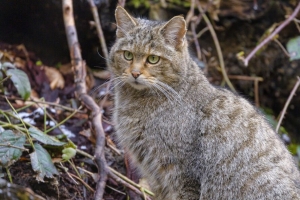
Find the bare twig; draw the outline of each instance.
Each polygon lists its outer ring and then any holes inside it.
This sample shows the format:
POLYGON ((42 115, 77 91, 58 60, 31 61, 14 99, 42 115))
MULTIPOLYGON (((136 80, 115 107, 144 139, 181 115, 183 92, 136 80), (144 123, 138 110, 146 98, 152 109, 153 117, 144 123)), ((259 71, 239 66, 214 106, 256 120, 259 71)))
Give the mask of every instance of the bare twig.
POLYGON ((194 16, 195 2, 195 0, 191 0, 191 4, 190 9, 186 16, 186 23, 187 27, 188 27, 191 20, 194 16))
MULTIPOLYGON (((112 168, 108 166, 107 168, 107 172, 109 176, 117 182, 132 190, 138 194, 143 195, 142 191, 143 191, 149 195, 154 196, 154 194, 150 191, 144 188, 138 184, 129 179, 125 176, 118 172, 112 168)), ((76 152, 93 160, 94 158, 89 154, 81 150, 77 149, 76 152)), ((149 197, 146 199, 150 199, 149 197)))
MULTIPOLYGON (((65 106, 57 103, 49 102, 42 100, 38 100, 31 99, 27 100, 23 103, 29 102, 33 102, 38 105, 39 104, 44 104, 52 106, 61 108, 65 110, 71 111, 75 111, 75 110, 79 113, 86 113, 85 111, 77 110, 70 107, 65 106)), ((21 100, 23 101, 24 99, 17 97, 6 97, 10 100, 21 100)), ((0 95, 0 97, 5 97, 5 95, 0 95)), ((32 105, 34 105, 33 103, 32 105)), ((18 112, 18 109, 17 110, 18 112)))
MULTIPOLYGON (((141 191, 131 184, 130 184, 122 179, 110 170, 109 173, 108 171, 110 177, 112 178, 117 182, 125 186, 138 194, 142 196, 144 196, 144 195, 141 191)), ((148 197, 146 197, 147 200, 152 200, 148 197)))
POLYGON ((290 103, 292 99, 300 84, 300 78, 298 75, 297 79, 298 79, 293 88, 286 102, 282 111, 281 112, 280 117, 278 123, 276 127, 276 133, 278 133, 278 131, 282 122, 283 118, 290 103))
POLYGON ((293 20, 298 23, 300 23, 300 20, 296 18, 293 19, 293 20))
POLYGON ((104 36, 101 26, 100 18, 98 12, 97 7, 95 5, 94 0, 88 0, 88 2, 90 5, 93 16, 95 23, 96 28, 98 36, 99 37, 102 50, 103 53, 105 58, 108 58, 108 52, 104 36))
POLYGON ((196 33, 195 26, 195 21, 192 21, 191 24, 191 28, 193 36, 196 49, 197 53, 197 56, 199 60, 202 60, 201 50, 200 47, 196 33))
POLYGON ((231 79, 236 79, 248 81, 253 81, 257 80, 259 81, 263 81, 263 78, 261 77, 253 77, 249 76, 235 75, 229 75, 228 77, 231 79))
POLYGON ((99 107, 95 102, 92 97, 87 94, 87 88, 85 82, 86 72, 86 68, 85 63, 82 59, 81 53, 78 41, 76 28, 75 27, 73 12, 72 0, 62 0, 64 21, 68 42, 70 52, 71 62, 75 78, 74 78, 76 86, 76 94, 79 100, 81 100, 91 112, 92 122, 96 135, 96 145, 95 156, 94 160, 98 168, 99 177, 100 177, 97 183, 97 188, 94 199, 102 199, 106 182, 107 176, 107 166, 104 154, 105 136, 102 125, 102 116, 101 111, 99 107))
POLYGON ((124 7, 126 2, 126 0, 118 0, 118 6, 124 7))
MULTIPOLYGON (((110 173, 111 172, 124 180, 134 186, 140 189, 142 188, 140 185, 134 182, 121 174, 112 168, 108 168, 110 169, 110 173)), ((142 189, 148 194, 152 196, 154 196, 154 194, 150 191, 144 188, 142 189)))
POLYGON ((64 166, 62 162, 59 162, 60 166, 57 167, 61 168, 63 171, 64 169, 64 171, 73 182, 77 185, 79 185, 79 183, 72 177, 68 171, 68 168, 64 166))
POLYGON ((0 79, 0 84, 1 84, 7 80, 10 79, 11 75, 8 75, 8 76, 1 80, 0 79))
POLYGON ((273 39, 275 43, 276 42, 282 50, 287 57, 290 57, 290 55, 281 43, 278 39, 275 38, 273 39))
POLYGON ((244 65, 247 66, 248 66, 249 60, 254 56, 256 52, 271 40, 273 39, 276 34, 277 34, 287 25, 295 18, 300 9, 300 0, 299 2, 293 13, 279 26, 266 38, 253 49, 250 53, 244 60, 244 65))
POLYGON ((71 173, 70 172, 71 177, 73 177, 80 181, 86 188, 93 192, 95 192, 93 188, 92 188, 83 180, 79 177, 71 173))
POLYGON ((235 88, 234 87, 230 81, 227 75, 225 67, 224 60, 221 48, 216 34, 213 27, 208 18, 204 12, 200 4, 199 0, 197 0, 197 6, 200 13, 202 14, 203 18, 207 25, 211 34, 216 47, 217 52, 221 69, 222 74, 225 81, 229 87, 232 91, 236 92, 235 88))
POLYGON ((204 28, 200 31, 199 32, 197 35, 197 38, 200 38, 205 32, 209 30, 209 29, 210 28, 206 27, 204 28))
MULTIPOLYGON (((44 133, 47 133, 53 130, 63 124, 77 113, 76 109, 75 111, 74 111, 64 119, 58 123, 54 124, 56 125, 46 130, 44 130, 44 133)), ((80 106, 79 109, 80 110, 82 106, 80 106)))
POLYGON ((294 21, 295 24, 297 28, 298 32, 300 32, 300 26, 299 25, 300 21, 299 20, 295 18, 294 21))

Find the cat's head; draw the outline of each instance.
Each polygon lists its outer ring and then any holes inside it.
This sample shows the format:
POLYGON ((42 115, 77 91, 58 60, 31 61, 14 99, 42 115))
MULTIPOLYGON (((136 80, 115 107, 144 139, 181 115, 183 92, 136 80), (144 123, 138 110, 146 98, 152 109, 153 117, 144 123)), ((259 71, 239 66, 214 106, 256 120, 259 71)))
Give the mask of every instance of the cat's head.
POLYGON ((115 14, 117 25, 117 38, 116 42, 112 48, 110 54, 110 68, 116 79, 116 81, 119 85, 128 84, 135 89, 139 90, 155 88, 159 90, 164 89, 166 85, 171 87, 180 81, 180 77, 185 73, 184 65, 188 53, 187 48, 187 43, 185 38, 186 30, 186 24, 184 18, 181 16, 177 16, 165 23, 136 18, 134 18, 127 13, 125 9, 121 7, 117 7, 115 14))

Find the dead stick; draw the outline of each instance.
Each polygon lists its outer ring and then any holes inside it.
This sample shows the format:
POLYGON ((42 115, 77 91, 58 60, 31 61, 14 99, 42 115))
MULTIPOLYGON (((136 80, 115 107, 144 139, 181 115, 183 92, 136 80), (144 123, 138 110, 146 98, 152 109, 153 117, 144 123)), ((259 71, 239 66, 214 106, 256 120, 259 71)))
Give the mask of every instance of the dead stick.
POLYGON ((247 66, 248 66, 249 60, 254 56, 256 52, 271 40, 275 37, 274 36, 278 33, 295 18, 300 9, 300 0, 299 2, 293 13, 279 26, 266 38, 258 45, 254 48, 251 52, 244 60, 244 65, 247 66))
POLYGON ((118 0, 118 6, 124 7, 126 2, 126 0, 118 0))
POLYGON ((191 20, 194 15, 195 4, 195 0, 191 0, 191 4, 190 9, 186 16, 186 26, 188 27, 191 20))
MULTIPOLYGON (((129 183, 128 183, 116 175, 111 171, 108 172, 108 173, 110 177, 114 179, 117 182, 125 186, 126 187, 127 187, 136 193, 142 196, 143 196, 143 193, 138 189, 129 183)), ((146 197, 147 200, 152 200, 148 197, 146 197)))
POLYGON ((229 75, 227 76, 231 79, 236 79, 248 81, 253 81, 257 80, 259 81, 263 81, 263 78, 261 77, 253 77, 249 76, 235 75, 229 75))
POLYGON ((90 5, 93 16, 95 23, 96 28, 98 36, 99 37, 102 50, 103 53, 105 58, 108 58, 108 52, 104 36, 101 26, 100 20, 97 8, 95 5, 94 0, 88 0, 88 2, 90 5))
POLYGON ((104 192, 106 182, 107 178, 107 166, 106 161, 104 156, 104 152, 105 136, 102 125, 102 116, 101 111, 99 107, 95 102, 91 96, 87 95, 87 89, 85 81, 86 73, 86 68, 85 63, 82 59, 81 52, 79 45, 77 34, 74 21, 72 0, 62 0, 63 11, 63 15, 66 32, 70 53, 71 61, 72 66, 74 75, 74 79, 76 86, 76 95, 81 102, 91 111, 92 123, 95 130, 96 136, 96 140, 95 161, 98 168, 99 177, 100 177, 97 183, 97 189, 95 195, 95 199, 102 199, 104 192))
POLYGON ((196 1, 198 9, 202 16, 204 20, 208 27, 212 37, 215 44, 218 56, 221 69, 222 74, 225 81, 229 87, 233 92, 237 92, 236 91, 234 87, 230 81, 227 75, 225 67, 224 60, 222 52, 219 41, 218 40, 216 33, 211 23, 205 13, 200 4, 199 0, 196 1))
POLYGON ((278 123, 276 127, 276 133, 278 133, 279 128, 282 122, 283 118, 285 114, 289 104, 291 103, 289 102, 293 99, 292 98, 294 95, 300 84, 300 77, 297 77, 297 79, 298 79, 291 92, 288 98, 288 100, 287 100, 281 113, 280 116, 278 123))
POLYGON ((195 21, 192 21, 191 24, 191 28, 193 36, 196 49, 197 53, 197 56, 199 60, 203 60, 202 59, 201 51, 198 39, 196 34, 195 21))

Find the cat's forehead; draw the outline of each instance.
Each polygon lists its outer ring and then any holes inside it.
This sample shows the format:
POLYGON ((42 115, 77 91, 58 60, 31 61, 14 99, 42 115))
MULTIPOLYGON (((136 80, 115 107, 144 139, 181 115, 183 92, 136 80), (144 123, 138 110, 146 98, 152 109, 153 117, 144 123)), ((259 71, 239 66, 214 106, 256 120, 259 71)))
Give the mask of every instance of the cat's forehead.
POLYGON ((163 22, 157 21, 153 21, 141 18, 136 18, 137 24, 138 24, 137 26, 141 27, 145 27, 145 28, 147 27, 152 28, 150 27, 154 28, 162 26, 165 23, 163 22))
POLYGON ((130 31, 122 40, 119 47, 124 47, 133 48, 138 51, 145 50, 145 47, 151 45, 149 46, 153 48, 157 46, 162 42, 160 37, 159 36, 158 31, 164 24, 163 22, 151 21, 143 19, 136 19, 137 21, 137 26, 130 31))
POLYGON ((130 36, 135 37, 137 38, 135 39, 150 39, 157 35, 157 33, 160 27, 162 27, 162 25, 163 23, 155 21, 151 21, 144 19, 139 19, 138 17, 137 22, 137 26, 131 31, 130 36))

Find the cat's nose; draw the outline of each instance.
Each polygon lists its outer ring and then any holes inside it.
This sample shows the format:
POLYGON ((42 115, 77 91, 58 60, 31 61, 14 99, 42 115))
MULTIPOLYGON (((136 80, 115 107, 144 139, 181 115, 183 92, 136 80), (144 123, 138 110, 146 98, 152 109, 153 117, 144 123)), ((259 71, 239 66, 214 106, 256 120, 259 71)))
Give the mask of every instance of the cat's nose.
POLYGON ((138 71, 132 71, 131 73, 134 78, 137 79, 140 75, 141 73, 138 71))

